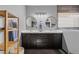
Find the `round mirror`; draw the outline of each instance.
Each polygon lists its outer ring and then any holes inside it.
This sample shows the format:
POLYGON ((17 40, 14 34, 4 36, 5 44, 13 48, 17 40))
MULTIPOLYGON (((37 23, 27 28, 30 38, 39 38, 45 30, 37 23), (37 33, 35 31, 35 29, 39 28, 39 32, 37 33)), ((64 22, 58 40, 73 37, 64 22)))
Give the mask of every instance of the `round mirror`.
POLYGON ((51 16, 47 18, 45 23, 47 28, 54 28, 57 22, 55 18, 56 17, 51 16))
POLYGON ((36 24, 37 24, 37 20, 34 18, 36 17, 30 16, 28 17, 27 17, 26 22, 26 26, 27 30, 28 28, 32 29, 37 27, 36 24))

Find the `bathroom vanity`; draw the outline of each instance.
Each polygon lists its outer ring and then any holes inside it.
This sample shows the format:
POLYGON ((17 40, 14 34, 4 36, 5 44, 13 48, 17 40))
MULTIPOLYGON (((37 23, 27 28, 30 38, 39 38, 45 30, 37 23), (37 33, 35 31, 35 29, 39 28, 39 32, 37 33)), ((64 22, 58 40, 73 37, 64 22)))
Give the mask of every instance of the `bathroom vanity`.
POLYGON ((52 31, 46 31, 38 32, 34 32, 22 31, 21 35, 22 41, 22 46, 26 49, 61 49, 62 47, 62 31, 60 30, 54 30, 52 31))

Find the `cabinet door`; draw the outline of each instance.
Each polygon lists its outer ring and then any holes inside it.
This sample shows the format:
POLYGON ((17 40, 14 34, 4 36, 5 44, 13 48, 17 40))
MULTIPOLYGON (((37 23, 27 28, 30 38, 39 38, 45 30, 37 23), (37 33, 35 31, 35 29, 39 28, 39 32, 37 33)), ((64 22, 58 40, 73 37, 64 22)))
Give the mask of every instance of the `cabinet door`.
POLYGON ((26 49, 60 49, 62 46, 62 34, 22 34, 22 46, 26 49))
POLYGON ((50 34, 48 35, 48 39, 49 43, 48 41, 49 48, 52 47, 50 48, 57 49, 61 49, 62 47, 62 34, 50 34))

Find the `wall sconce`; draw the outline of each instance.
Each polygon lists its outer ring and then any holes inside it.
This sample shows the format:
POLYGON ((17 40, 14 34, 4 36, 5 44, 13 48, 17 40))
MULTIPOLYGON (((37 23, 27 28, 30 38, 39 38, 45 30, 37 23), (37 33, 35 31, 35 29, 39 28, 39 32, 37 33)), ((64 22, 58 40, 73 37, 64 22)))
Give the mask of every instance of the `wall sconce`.
POLYGON ((39 17, 47 15, 47 13, 45 12, 36 12, 35 15, 39 16, 39 17))
POLYGON ((37 12, 34 14, 39 15, 46 15, 48 13, 44 12, 37 12))

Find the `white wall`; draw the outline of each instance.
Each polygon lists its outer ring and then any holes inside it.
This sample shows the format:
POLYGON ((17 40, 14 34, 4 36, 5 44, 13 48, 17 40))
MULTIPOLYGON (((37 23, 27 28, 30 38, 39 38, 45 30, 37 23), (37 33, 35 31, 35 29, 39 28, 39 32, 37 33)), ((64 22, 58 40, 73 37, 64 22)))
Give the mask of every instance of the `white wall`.
POLYGON ((57 16, 57 6, 55 5, 51 6, 27 6, 27 11, 26 9, 27 13, 28 16, 34 15, 36 12, 45 12, 50 16, 58 17, 57 16))
MULTIPOLYGON (((36 19, 38 20, 37 28, 38 26, 40 21, 43 21, 44 22, 49 16, 53 16, 57 19, 55 20, 58 21, 57 18, 57 6, 55 5, 51 6, 27 6, 26 11, 27 12, 26 15, 29 16, 34 16, 35 17, 36 15, 36 19), (35 13, 37 12, 45 12, 47 14, 44 16, 38 17, 35 13)), ((43 27, 45 31, 45 29, 44 27, 46 26, 43 27)), ((43 23, 43 24, 44 24, 45 23, 43 23)), ((56 26, 57 28, 57 25, 56 26)))
POLYGON ((20 32, 26 29, 25 26, 26 13, 26 7, 23 5, 0 5, 0 10, 6 10, 11 13, 18 17, 19 17, 19 24, 20 32))

